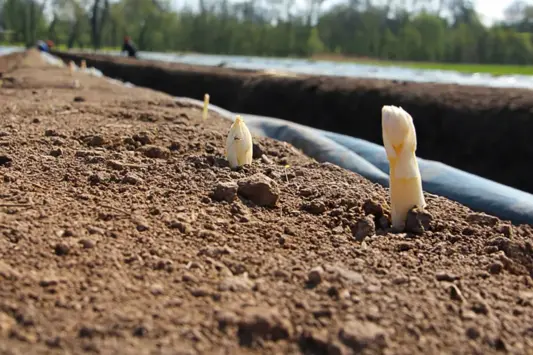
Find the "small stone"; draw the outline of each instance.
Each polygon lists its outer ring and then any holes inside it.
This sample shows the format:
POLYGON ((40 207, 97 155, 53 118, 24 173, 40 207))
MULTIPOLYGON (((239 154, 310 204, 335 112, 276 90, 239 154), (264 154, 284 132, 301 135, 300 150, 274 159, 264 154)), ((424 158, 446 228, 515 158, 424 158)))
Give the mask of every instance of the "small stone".
POLYGON ((459 279, 459 277, 445 271, 440 271, 435 274, 437 281, 441 281, 452 282, 459 279))
POLYGON ((489 271, 490 273, 495 275, 501 273, 504 268, 504 264, 498 261, 493 263, 489 266, 489 271))
POLYGON ((161 159, 168 159, 170 156, 170 151, 168 148, 152 145, 145 145, 138 149, 148 158, 161 159))
POLYGON ((197 283, 198 281, 198 280, 193 274, 189 273, 184 273, 184 275, 182 277, 182 281, 184 282, 197 283))
POLYGON ((262 155, 260 159, 261 159, 262 162, 269 165, 273 164, 273 161, 266 155, 262 155))
POLYGON ((381 350, 387 346, 387 333, 385 329, 375 323, 366 321, 358 321, 354 320, 348 322, 342 326, 338 334, 341 341, 346 345, 350 347, 353 351, 358 353, 363 351, 370 350, 378 351, 381 350))
POLYGON ((185 222, 173 220, 168 223, 168 227, 172 229, 178 229, 181 233, 186 234, 190 233, 192 229, 191 225, 185 222))
POLYGON ((63 150, 60 148, 56 149, 54 149, 50 151, 50 155, 54 157, 58 157, 62 155, 63 154, 63 150))
POLYGON ((54 248, 55 254, 59 256, 63 256, 69 254, 70 250, 70 248, 67 244, 63 243, 57 243, 54 248))
POLYGON ((195 297, 204 297, 209 295, 210 293, 207 289, 201 288, 198 288, 191 290, 191 295, 193 295, 195 297))
POLYGON ((324 270, 321 266, 318 266, 311 269, 308 274, 308 282, 313 285, 317 285, 321 283, 323 278, 324 270))
POLYGON ((433 218, 430 213, 422 209, 415 207, 408 211, 406 222, 405 231, 416 234, 421 234, 430 229, 430 224, 433 218))
POLYGON ((496 228, 498 232, 502 233, 504 236, 508 238, 512 238, 513 236, 513 230, 511 225, 505 224, 501 224, 503 225, 500 225, 496 228))
POLYGON ((84 97, 80 96, 75 96, 73 100, 75 102, 84 102, 86 101, 84 97))
POLYGON ((225 278, 219 285, 219 291, 226 291, 239 292, 250 291, 255 284, 248 278, 246 273, 238 276, 230 276, 225 278))
POLYGON ((132 137, 134 141, 136 141, 144 145, 152 144, 154 140, 152 135, 148 132, 144 131, 142 131, 132 137))
POLYGON ((466 333, 465 331, 467 337, 473 340, 479 338, 480 334, 479 330, 473 327, 469 327, 468 329, 467 327, 466 333))
POLYGON ((105 177, 100 173, 95 173, 91 175, 90 175, 88 179, 88 182, 92 185, 96 185, 104 182, 105 181, 105 177))
POLYGON ((364 202, 363 206, 363 210, 366 215, 372 215, 378 218, 382 216, 383 216, 384 212, 383 206, 379 203, 377 201, 371 200, 369 199, 364 202))
POLYGON ((396 247, 396 250, 400 252, 403 252, 408 251, 414 248, 415 246, 413 243, 409 242, 399 242, 396 247))
POLYGON ((237 183, 231 181, 229 182, 221 182, 216 185, 211 195, 211 198, 216 201, 225 201, 231 203, 237 197, 238 185, 237 183))
POLYGON ((124 184, 126 184, 137 185, 142 184, 143 180, 143 179, 133 173, 128 173, 122 178, 121 182, 124 184))
POLYGON ((149 230, 150 228, 148 221, 145 218, 137 216, 135 219, 135 222, 137 231, 141 232, 149 230))
POLYGON ((103 146, 106 142, 104 138, 102 136, 98 135, 94 135, 86 138, 84 140, 87 145, 91 147, 99 147, 103 146))
POLYGON ((59 134, 56 130, 52 129, 47 129, 46 131, 45 129, 44 135, 48 137, 59 136, 59 134))
POLYGON ((51 337, 46 339, 45 342, 46 345, 51 348, 61 348, 62 346, 61 342, 61 338, 57 336, 53 337, 51 337))
POLYGON ((151 286, 150 291, 153 295, 162 295, 164 292, 164 287, 162 285, 158 284, 155 284, 151 286))
POLYGON ((373 219, 371 216, 367 216, 363 218, 359 220, 358 220, 352 233, 356 240, 360 242, 361 242, 367 237, 369 237, 375 234, 375 224, 373 219))
POLYGON ((471 213, 465 218, 468 222, 482 226, 494 227, 499 221, 498 217, 491 216, 484 213, 471 213))
POLYGON ((10 166, 12 162, 12 158, 10 156, 4 155, 0 155, 0 166, 10 166))
POLYGON ((359 285, 364 284, 364 279, 361 273, 346 269, 339 267, 338 267, 334 269, 337 273, 339 277, 353 284, 357 284, 359 285))
POLYGON ((301 207, 301 209, 310 213, 314 215, 319 215, 325 212, 326 208, 325 204, 321 201, 311 201, 309 202, 304 202, 301 207))
POLYGON ((276 205, 279 198, 279 190, 276 184, 273 180, 261 173, 258 173, 249 177, 242 179, 238 182, 238 193, 247 199, 259 206, 272 207, 276 205))
POLYGON ((172 151, 179 151, 181 148, 181 143, 177 142, 172 142, 169 147, 169 150, 172 151))
POLYGON ((118 161, 114 160, 111 160, 107 161, 107 166, 112 169, 115 170, 122 170, 125 168, 124 164, 118 161))
POLYGON ((148 329, 146 326, 142 325, 137 325, 133 330, 132 334, 136 337, 143 337, 147 335, 148 333, 148 329))
POLYGON ((92 234, 105 235, 105 229, 100 228, 95 226, 88 226, 87 229, 88 233, 92 235, 92 234))
POLYGON ((488 315, 490 311, 489 308, 489 307, 485 302, 481 301, 476 301, 472 303, 471 307, 472 311, 476 313, 477 314, 488 315))
POLYGON ((462 294, 462 293, 457 286, 452 284, 449 288, 450 296, 451 299, 456 301, 463 302, 464 302, 464 298, 462 294))
POLYGON ((91 249, 95 247, 95 242, 93 240, 89 239, 81 239, 80 242, 84 249, 91 249))
POLYGON ((262 157, 264 153, 264 152, 260 144, 258 143, 253 143, 253 159, 258 159, 262 157))
POLYGON ((391 225, 391 223, 388 217, 384 215, 380 217, 379 216, 378 223, 379 228, 384 229, 386 229, 390 227, 391 225))

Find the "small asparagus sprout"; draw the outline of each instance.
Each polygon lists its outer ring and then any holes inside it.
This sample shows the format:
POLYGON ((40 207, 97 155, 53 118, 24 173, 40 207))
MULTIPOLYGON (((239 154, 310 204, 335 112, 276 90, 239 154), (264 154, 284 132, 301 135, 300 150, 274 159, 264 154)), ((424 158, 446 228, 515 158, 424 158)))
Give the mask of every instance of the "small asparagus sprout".
POLYGON ((70 61, 69 64, 69 71, 70 75, 74 75, 73 74, 75 70, 75 63, 72 61, 70 61))
POLYGON ((398 230, 404 229, 408 211, 415 206, 422 208, 426 207, 422 189, 421 177, 415 153, 417 144, 416 133, 412 118, 407 112, 400 107, 390 106, 384 106, 382 109, 382 130, 384 145, 389 162, 390 168, 390 191, 392 227, 398 230))
POLYGON ((241 116, 237 115, 235 120, 230 129, 226 142, 226 156, 232 169, 243 165, 252 163, 253 147, 252 136, 241 116))
POLYGON ((80 66, 81 70, 85 70, 87 69, 86 60, 82 60, 80 66))
POLYGON ((209 94, 206 93, 204 96, 204 101, 203 112, 202 116, 204 120, 207 119, 208 113, 208 109, 210 97, 209 94))

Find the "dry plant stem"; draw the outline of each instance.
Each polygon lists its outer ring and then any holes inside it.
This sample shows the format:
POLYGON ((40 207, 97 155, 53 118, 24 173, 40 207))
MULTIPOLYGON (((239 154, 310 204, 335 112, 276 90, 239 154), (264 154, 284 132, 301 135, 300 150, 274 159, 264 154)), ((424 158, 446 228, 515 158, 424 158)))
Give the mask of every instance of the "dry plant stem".
POLYGON ((12 203, 0 203, 0 207, 29 207, 34 205, 32 204, 28 204, 18 203, 20 204, 12 203))

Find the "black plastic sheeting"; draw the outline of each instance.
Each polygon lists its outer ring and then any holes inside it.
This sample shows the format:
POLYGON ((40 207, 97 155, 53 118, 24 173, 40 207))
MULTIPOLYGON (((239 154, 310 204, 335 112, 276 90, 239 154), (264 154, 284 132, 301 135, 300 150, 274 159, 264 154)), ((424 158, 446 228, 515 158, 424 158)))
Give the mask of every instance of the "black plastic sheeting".
MULTIPOLYGON (((307 155, 321 162, 329 162, 359 174, 372 181, 388 187, 388 174, 389 166, 384 147, 367 141, 349 136, 321 130, 305 126, 288 121, 275 118, 231 112, 210 104, 209 109, 218 113, 228 119, 233 120, 237 114, 241 115, 252 132, 257 135, 264 136, 287 142, 301 150, 307 155)), ((427 192, 446 197, 462 204, 474 210, 487 213, 512 222, 516 224, 524 223, 533 225, 533 195, 505 185, 474 175, 439 162, 417 158, 422 178, 423 189, 427 192)), ((177 97, 177 100, 192 103, 199 106, 203 106, 203 102, 189 98, 177 97)))

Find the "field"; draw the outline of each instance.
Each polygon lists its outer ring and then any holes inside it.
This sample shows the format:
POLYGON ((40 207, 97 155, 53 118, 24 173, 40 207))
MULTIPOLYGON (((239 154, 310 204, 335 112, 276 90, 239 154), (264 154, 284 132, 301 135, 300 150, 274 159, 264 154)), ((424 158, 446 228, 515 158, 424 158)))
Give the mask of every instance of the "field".
POLYGON ((444 198, 426 194, 428 209, 423 221, 411 218, 406 233, 391 231, 387 190, 333 164, 315 162, 287 144, 255 136, 253 165, 231 171, 222 153, 230 123, 213 113, 204 121, 198 108, 176 103, 169 95, 142 88, 128 88, 83 73, 46 65, 36 51, 0 58, 3 83, 0 96, 0 354, 118 353, 123 354, 464 354, 524 354, 533 347, 533 281, 533 229, 474 212, 444 198))
POLYGON ((381 66, 391 66, 427 70, 441 70, 454 71, 467 74, 481 73, 485 74, 489 74, 497 76, 504 75, 533 75, 533 66, 511 65, 487 64, 446 63, 426 62, 415 62, 393 61, 380 60, 367 58, 356 58, 325 54, 327 55, 318 55, 311 58, 315 60, 323 60, 343 62, 348 62, 358 64, 363 64, 381 66))

